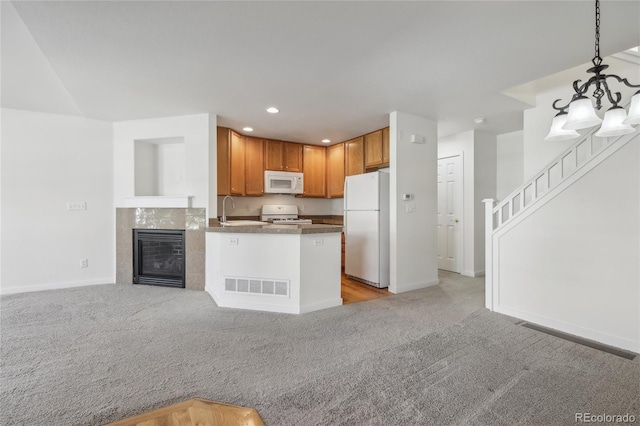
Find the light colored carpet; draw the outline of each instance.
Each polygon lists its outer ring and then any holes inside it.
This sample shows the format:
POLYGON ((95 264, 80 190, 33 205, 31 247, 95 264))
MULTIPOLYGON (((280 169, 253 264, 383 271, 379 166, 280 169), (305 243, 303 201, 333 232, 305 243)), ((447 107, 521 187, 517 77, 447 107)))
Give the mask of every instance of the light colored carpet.
POLYGON ((111 285, 2 296, 1 303, 0 425, 99 425, 195 397, 256 408, 267 425, 455 425, 573 424, 576 412, 638 415, 640 392, 640 364, 515 325, 515 320, 483 309, 482 281, 444 273, 441 286, 297 316, 218 308, 205 292, 142 286, 111 285))

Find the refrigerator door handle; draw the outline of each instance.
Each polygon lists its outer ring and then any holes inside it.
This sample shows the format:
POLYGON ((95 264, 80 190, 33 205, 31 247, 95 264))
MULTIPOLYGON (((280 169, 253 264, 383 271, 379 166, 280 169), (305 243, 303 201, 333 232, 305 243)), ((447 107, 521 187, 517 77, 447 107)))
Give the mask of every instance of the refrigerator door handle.
MULTIPOLYGON (((347 217, 346 210, 343 215, 343 231, 345 235, 345 239, 347 235, 347 217)), ((346 243, 346 238, 345 241, 346 243)))
POLYGON ((347 205, 347 196, 348 190, 347 185, 347 181, 346 177, 344 182, 343 189, 343 209, 346 213, 347 205))

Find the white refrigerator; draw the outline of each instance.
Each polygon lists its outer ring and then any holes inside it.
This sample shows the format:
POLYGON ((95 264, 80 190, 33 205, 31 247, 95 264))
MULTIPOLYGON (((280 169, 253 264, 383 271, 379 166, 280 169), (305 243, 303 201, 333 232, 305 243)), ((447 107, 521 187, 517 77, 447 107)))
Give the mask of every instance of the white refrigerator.
POLYGON ((354 279, 379 288, 385 288, 389 286, 389 185, 389 174, 381 171, 351 176, 348 176, 345 181, 344 207, 345 255, 345 274, 354 279))

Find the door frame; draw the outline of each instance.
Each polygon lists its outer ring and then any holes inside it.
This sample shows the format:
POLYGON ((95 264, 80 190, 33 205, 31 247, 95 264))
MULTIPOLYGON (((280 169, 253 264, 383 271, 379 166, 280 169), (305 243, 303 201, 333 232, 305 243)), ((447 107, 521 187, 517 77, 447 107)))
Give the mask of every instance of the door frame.
POLYGON ((456 243, 457 269, 455 272, 461 274, 464 269, 464 245, 465 241, 464 236, 464 218, 465 214, 464 193, 464 155, 463 151, 458 153, 437 158, 437 162, 449 158, 460 157, 460 181, 456 184, 458 191, 456 191, 458 200, 461 210, 458 225, 458 230, 456 238, 456 243))

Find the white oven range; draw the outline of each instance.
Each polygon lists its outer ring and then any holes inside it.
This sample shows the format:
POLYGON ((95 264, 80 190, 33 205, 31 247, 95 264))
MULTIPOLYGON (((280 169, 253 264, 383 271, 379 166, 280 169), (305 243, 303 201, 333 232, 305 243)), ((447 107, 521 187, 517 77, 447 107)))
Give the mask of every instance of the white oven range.
POLYGON ((310 219, 300 219, 298 216, 298 207, 294 205, 263 205, 261 215, 261 221, 265 221, 271 223, 281 225, 313 224, 310 219))

